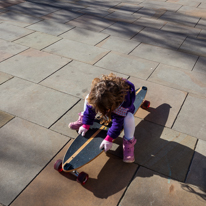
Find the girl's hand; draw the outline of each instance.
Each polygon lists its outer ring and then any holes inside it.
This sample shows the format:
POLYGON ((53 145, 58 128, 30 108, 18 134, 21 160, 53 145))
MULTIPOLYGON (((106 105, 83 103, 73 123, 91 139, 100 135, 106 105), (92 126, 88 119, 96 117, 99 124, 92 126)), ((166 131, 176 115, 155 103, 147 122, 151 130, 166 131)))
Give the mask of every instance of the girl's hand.
POLYGON ((85 136, 85 133, 89 130, 87 129, 82 126, 81 126, 78 131, 78 134, 82 134, 80 135, 85 136))
POLYGON ((112 148, 112 142, 106 141, 108 140, 103 140, 101 144, 100 145, 100 149, 103 149, 103 147, 105 152, 106 152, 112 148))

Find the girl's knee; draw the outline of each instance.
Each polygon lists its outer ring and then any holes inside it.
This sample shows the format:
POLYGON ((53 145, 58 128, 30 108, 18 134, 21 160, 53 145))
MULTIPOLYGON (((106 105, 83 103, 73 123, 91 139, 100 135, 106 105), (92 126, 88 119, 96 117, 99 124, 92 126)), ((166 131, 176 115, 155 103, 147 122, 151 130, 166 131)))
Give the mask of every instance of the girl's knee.
POLYGON ((134 122, 134 115, 132 113, 128 112, 126 118, 125 116, 124 122, 125 124, 129 123, 130 124, 132 122, 134 122))

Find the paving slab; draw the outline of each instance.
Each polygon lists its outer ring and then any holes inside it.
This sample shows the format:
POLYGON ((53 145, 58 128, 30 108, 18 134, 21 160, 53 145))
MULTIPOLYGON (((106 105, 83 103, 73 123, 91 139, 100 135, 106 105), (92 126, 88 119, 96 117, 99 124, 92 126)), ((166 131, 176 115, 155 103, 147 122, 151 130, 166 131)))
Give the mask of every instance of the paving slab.
POLYGON ((206 130, 205 115, 206 117, 206 107, 205 109, 206 98, 202 97, 198 97, 194 95, 190 94, 189 94, 178 116, 173 128, 178 131, 180 131, 190 135, 192 135, 200 139, 205 140, 206 140, 205 134, 206 130))
POLYGON ((200 72, 204 72, 205 74, 206 70, 206 66, 205 68, 206 62, 206 57, 199 57, 199 58, 196 64, 195 65, 194 69, 192 70, 195 71, 200 72))
POLYGON ((105 18, 111 20, 115 21, 124 22, 132 23, 138 19, 139 17, 132 15, 132 13, 127 13, 120 11, 117 11, 113 12, 113 13, 106 16, 105 18))
POLYGON ((162 47, 167 48, 175 49, 179 48, 181 44, 182 44, 186 37, 186 36, 174 33, 175 32, 170 32, 157 29, 150 28, 146 28, 141 31, 134 37, 133 36, 132 40, 136 40, 144 43, 162 47))
POLYGON ((206 96, 206 88, 205 90, 206 85, 205 82, 206 74, 204 73, 192 71, 187 71, 183 69, 162 64, 160 64, 153 74, 150 76, 149 81, 164 85, 170 87, 178 89, 184 91, 205 96, 206 96))
POLYGON ((84 205, 96 206, 97 205, 117 205, 126 188, 133 176, 138 166, 139 165, 133 164, 127 164, 123 163, 122 159, 112 156, 108 156, 103 153, 94 160, 79 170, 88 173, 90 178, 87 183, 83 186, 76 182, 74 176, 68 173, 61 174, 54 170, 53 167, 54 164, 57 159, 62 159, 66 151, 70 144, 70 143, 64 147, 64 148, 47 166, 35 179, 21 194, 11 205, 13 206, 22 205, 34 205, 36 206, 44 204, 45 205, 70 205, 70 204, 75 206, 84 205))
POLYGON ((79 28, 75 28, 61 35, 60 36, 60 37, 68 39, 79 42, 85 43, 91 45, 95 45, 103 40, 109 36, 109 35, 97 32, 86 30, 88 29, 79 28))
POLYGON ((52 6, 40 4, 38 4, 30 2, 25 2, 12 6, 8 7, 9 10, 22 13, 24 14, 28 14, 35 17, 40 17, 44 16, 48 14, 56 11, 60 9, 59 8, 52 6))
POLYGON ((63 39, 43 50, 44 51, 59 55, 81 61, 89 64, 93 64, 106 55, 109 51, 109 50, 104 49, 96 47, 86 44, 70 40, 66 39, 63 39))
POLYGON ((123 2, 124 3, 121 3, 114 7, 109 10, 121 12, 123 13, 132 14, 136 12, 137 11, 143 7, 141 6, 139 6, 137 2, 137 4, 133 4, 129 2, 130 3, 125 2, 127 3, 123 2))
POLYGON ((186 70, 192 70, 198 58, 198 56, 176 51, 170 49, 162 48, 150 45, 144 44, 140 44, 137 48, 130 53, 132 55, 159 62, 165 64, 177 67, 179 67, 186 70))
POLYGON ((73 130, 68 127, 68 123, 76 121, 79 117, 78 113, 83 112, 84 104, 84 100, 81 100, 73 107, 58 121, 53 125, 52 126, 50 129, 61 134, 68 136, 74 139, 78 136, 78 134, 76 130, 73 130))
POLYGON ((201 30, 200 35, 199 33, 198 38, 204 39, 205 41, 206 37, 206 30, 201 30))
POLYGON ((4 60, 9 58, 10 57, 15 55, 29 48, 28 47, 24 46, 9 42, 10 41, 1 40, 0 38, 0 62, 4 60))
MULTIPOLYGON (((169 177, 183 182, 185 179, 193 156, 194 150, 197 140, 196 138, 183 133, 181 133, 163 126, 159 125, 146 121, 135 118, 136 127, 134 136, 136 137, 137 141, 135 148, 135 162, 138 164, 147 168, 165 175, 169 177)), ((165 122, 166 120, 166 116, 169 112, 169 106, 164 105, 160 105, 156 110, 165 109, 165 122)), ((117 155, 122 149, 117 150, 117 155)))
POLYGON ((135 16, 140 18, 142 17, 150 19, 157 19, 166 12, 166 9, 162 8, 148 8, 144 7, 142 8, 133 14, 135 16))
POLYGON ((129 40, 128 40, 113 36, 110 36, 95 46, 102 48, 104 48, 110 50, 115 51, 126 54, 130 53, 132 50, 140 44, 140 42, 129 40))
POLYGON ((148 0, 149 1, 143 1, 143 3, 141 3, 138 5, 148 9, 163 9, 172 11, 176 11, 180 8, 182 7, 180 6, 183 6, 178 4, 165 2, 148 0))
POLYGON ((136 21, 133 23, 139 25, 146 27, 154 28, 157 29, 161 29, 167 22, 162 20, 156 19, 151 19, 143 17, 141 18, 140 18, 136 21))
POLYGON ((8 21, 10 24, 22 27, 25 27, 31 24, 38 22, 42 20, 41 18, 34 17, 20 13, 12 12, 13 11, 9 11, 1 15, 0 16, 0 20, 8 21))
POLYGON ((7 81, 13 77, 14 76, 1 72, 0 73, 0 84, 1 84, 7 81))
POLYGON ((142 167, 141 166, 130 186, 126 192, 125 195, 120 203, 121 206, 128 206, 126 205, 134 206, 138 205, 139 206, 151 205, 156 206, 173 205, 171 206, 182 205, 186 205, 201 206, 205 205, 205 194, 193 185, 186 184, 173 180, 168 179, 167 177, 142 167))
POLYGON ((63 10, 58 10, 58 11, 51 13, 41 18, 48 20, 49 20, 60 23, 65 23, 71 20, 76 19, 76 18, 81 16, 83 14, 78 12, 73 11, 63 10))
POLYGON ((192 0, 194 1, 186 0, 169 0, 166 2, 181 4, 182 5, 196 7, 200 4, 201 1, 199 0, 192 0))
POLYGON ((202 2, 200 2, 202 3, 198 5, 198 8, 202 9, 206 9, 206 3, 202 2))
POLYGON ((205 30, 206 30, 206 19, 200 19, 196 26, 194 27, 199 28, 205 30))
POLYGON ((167 11, 159 18, 165 21, 167 21, 171 23, 176 23, 189 26, 192 27, 194 27, 196 25, 200 18, 198 17, 196 17, 189 15, 179 12, 180 10, 178 12, 168 11, 167 11))
POLYGON ((206 43, 205 39, 198 39, 190 37, 188 37, 183 43, 179 49, 181 51, 189 52, 190 53, 201 56, 206 56, 206 43))
POLYGON ((100 9, 88 7, 84 9, 83 8, 80 12, 79 10, 79 13, 88 14, 86 15, 91 15, 99 17, 104 17, 111 13, 112 13, 112 11, 104 9, 98 8, 100 9))
POLYGON ((192 163, 190 167, 186 181, 186 183, 192 184, 193 185, 197 185, 202 191, 206 192, 205 172, 206 168, 206 141, 200 140, 199 139, 195 150, 195 152, 194 157, 192 163))
POLYGON ((56 121, 74 105, 78 100, 78 98, 47 88, 18 78, 14 78, 1 85, 0 99, 1 99, 0 105, 0 109, 11 114, 22 118, 48 128, 50 126, 56 121), (16 101, 10 101, 14 99, 16 101))
POLYGON ((54 156, 69 140, 69 138, 29 122, 16 117, 3 127, 1 128, 0 133, 1 144, 0 148, 1 158, 1 165, 5 165, 0 168, 1 185, 0 186, 1 191, 0 198, 1 203, 8 205, 12 202, 15 198, 45 166, 54 156))
POLYGON ((167 87, 147 81, 132 77, 128 78, 135 86, 135 88, 139 88, 145 85, 148 89, 148 91, 145 99, 149 101, 150 101, 150 108, 147 110, 139 109, 135 116, 149 121, 157 124, 171 128, 177 116, 186 97, 187 93, 179 90, 168 87, 167 87), (162 109, 162 110, 158 109, 161 105, 162 109))
POLYGON ((77 4, 81 4, 87 7, 87 8, 90 7, 88 8, 98 9, 96 10, 100 9, 109 10, 109 9, 114 7, 120 3, 120 1, 119 0, 111 1, 107 0, 103 1, 104 0, 98 0, 94 2, 95 1, 87 0, 81 0, 77 2, 79 3, 77 4))
POLYGON ((2 111, 0 111, 0 128, 3 126, 7 123, 14 118, 14 116, 9 114, 2 111))
POLYGON ((102 32, 108 34, 112 36, 116 36, 121 38, 130 39, 144 28, 143 26, 139 26, 139 25, 132 24, 125 22, 119 22, 115 23, 109 27, 103 30, 102 32))
POLYGON ((123 74, 127 75, 141 78, 146 80, 151 74, 156 67, 157 67, 158 63, 133 56, 129 55, 127 55, 112 51, 106 56, 98 62, 95 65, 103 68, 122 73, 123 74))
POLYGON ((72 25, 78 27, 87 29, 93 31, 99 32, 110 26, 110 25, 114 23, 114 22, 103 18, 97 17, 90 15, 83 15, 75 19, 68 22, 69 25, 72 25))
POLYGON ((39 22, 28 27, 26 28, 33 30, 41 32, 52 35, 57 36, 65 32, 70 30, 70 29, 74 28, 74 26, 62 24, 62 23, 52 21, 48 20, 44 20, 44 21, 39 22))
POLYGON ((40 50, 60 40, 62 38, 51 35, 39 32, 35 32, 31 34, 30 34, 15 41, 13 42, 20 44, 20 45, 24 45, 32 48, 40 50))
POLYGON ((177 11, 183 13, 189 16, 197 17, 206 19, 206 9, 196 8, 195 8, 191 6, 183 6, 177 11))
POLYGON ((6 61, 3 61, 0 65, 0 71, 19 77, 37 83, 41 81, 71 61, 70 59, 65 58, 55 55, 33 49, 29 49, 17 55, 12 57, 6 61), (50 62, 50 64, 47 63, 50 62))
MULTIPOLYGON (((56 90, 79 97, 84 99, 90 91, 91 84, 93 79, 97 77, 101 78, 101 75, 106 74, 108 74, 112 72, 111 70, 107 70, 94 66, 80 62, 76 61, 73 61, 67 65, 60 70, 55 73, 48 78, 41 82, 42 85, 53 88, 56 90), (55 83, 58 82, 58 84, 55 83)), ((125 78, 128 78, 128 76, 117 73, 119 77, 120 76, 121 76, 125 78)))
POLYGON ((14 25, 9 24, 9 23, 4 22, 0 24, 0 38, 5 40, 12 41, 17 39, 34 32, 34 31, 24 28, 19 27, 14 25))
POLYGON ((191 27, 187 26, 183 26, 179 24, 175 23, 167 23, 162 29, 163 31, 172 32, 172 33, 186 36, 196 37, 200 34, 201 30, 201 29, 191 27))

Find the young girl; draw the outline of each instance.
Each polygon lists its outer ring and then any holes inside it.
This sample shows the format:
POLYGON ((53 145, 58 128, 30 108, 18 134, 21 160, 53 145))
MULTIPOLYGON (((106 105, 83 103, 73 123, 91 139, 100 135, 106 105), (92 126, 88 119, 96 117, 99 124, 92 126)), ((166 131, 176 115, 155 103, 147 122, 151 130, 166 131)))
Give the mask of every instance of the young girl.
POLYGON ((100 145, 100 149, 104 148, 105 152, 111 149, 113 140, 118 137, 123 127, 124 127, 123 148, 123 161, 127 163, 131 163, 135 161, 134 156, 134 147, 136 140, 134 137, 135 126, 133 113, 135 109, 133 103, 135 99, 135 88, 133 84, 127 80, 119 77, 117 77, 112 73, 108 75, 103 75, 101 79, 95 78, 92 82, 91 90, 85 99, 84 112, 79 113, 79 119, 75 122, 70 123, 69 126, 71 129, 78 130, 78 133, 84 136, 87 131, 92 124, 97 113, 100 113, 100 116, 103 122, 108 122, 112 119, 112 124, 110 128, 107 133, 107 135, 100 145))

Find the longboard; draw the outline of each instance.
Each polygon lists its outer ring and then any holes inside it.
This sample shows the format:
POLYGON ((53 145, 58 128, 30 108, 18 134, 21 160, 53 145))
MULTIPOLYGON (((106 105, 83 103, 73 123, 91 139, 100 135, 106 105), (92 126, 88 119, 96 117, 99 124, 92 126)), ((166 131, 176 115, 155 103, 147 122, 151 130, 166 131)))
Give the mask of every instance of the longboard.
MULTIPOLYGON (((110 128, 111 124, 106 126, 101 124, 100 124, 98 120, 95 120, 93 125, 90 128, 85 135, 86 136, 78 135, 77 137, 67 151, 63 159, 63 161, 59 160, 55 163, 54 168, 59 171, 70 172, 71 172, 77 176, 77 181, 78 181, 83 184, 84 184, 86 179, 88 179, 88 175, 86 173, 82 173, 78 174, 76 170, 89 163, 103 152, 103 150, 99 149, 99 147, 101 143, 106 136, 107 134, 107 130, 110 128)), ((148 108, 150 103, 147 101, 143 102, 145 98, 147 91, 147 87, 142 87, 136 90, 136 97, 134 103, 135 108, 134 115, 142 104, 143 109, 144 108, 148 108)))

